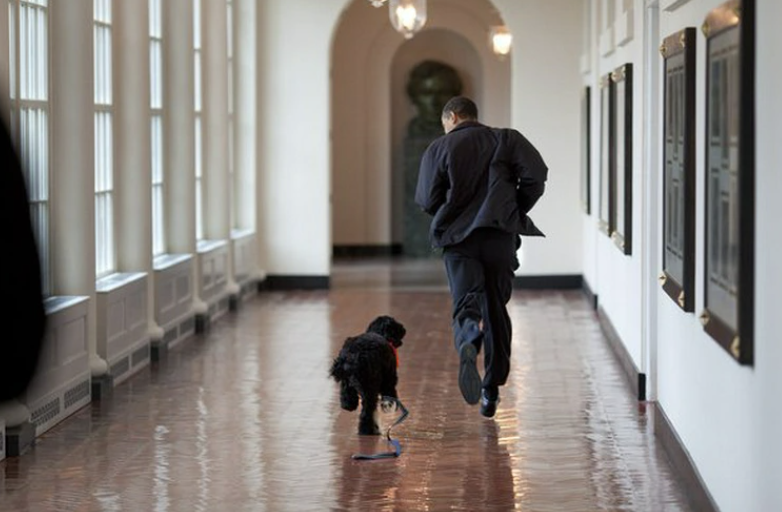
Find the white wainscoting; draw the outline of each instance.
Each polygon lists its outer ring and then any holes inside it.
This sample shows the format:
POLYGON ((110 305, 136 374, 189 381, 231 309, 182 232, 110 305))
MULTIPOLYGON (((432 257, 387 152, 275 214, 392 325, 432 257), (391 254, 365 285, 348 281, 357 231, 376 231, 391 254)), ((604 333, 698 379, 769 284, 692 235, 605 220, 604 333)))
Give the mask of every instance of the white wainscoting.
POLYGON ((227 292, 229 247, 227 241, 222 240, 216 241, 207 241, 203 240, 198 243, 198 252, 197 256, 201 279, 199 292, 201 300, 208 305, 208 314, 210 321, 214 321, 228 311, 229 305, 229 298, 227 292))
POLYGON ((117 273, 101 279, 96 282, 97 300, 97 352, 109 365, 109 373, 113 378, 114 385, 119 384, 149 364, 150 358, 150 350, 148 332, 147 303, 147 291, 148 281, 146 272, 117 273))
POLYGON ((232 234, 234 273, 236 283, 240 286, 249 280, 253 279, 255 274, 256 248, 256 239, 255 232, 251 230, 234 230, 232 234))
POLYGON ((37 373, 21 400, 31 412, 31 422, 35 427, 38 437, 61 421, 89 403, 91 398, 89 358, 87 335, 87 321, 89 297, 73 296, 51 297, 45 301, 47 316, 47 327, 37 373))
POLYGON ((257 293, 257 270, 256 266, 257 256, 257 248, 255 231, 250 230, 234 230, 232 234, 234 273, 236 283, 240 286, 239 298, 243 300, 257 293))
POLYGON ((194 287, 192 282, 193 258, 190 254, 168 254, 157 257, 154 262, 155 274, 155 321, 164 331, 164 341, 169 348, 195 333, 195 320, 192 309, 194 287))

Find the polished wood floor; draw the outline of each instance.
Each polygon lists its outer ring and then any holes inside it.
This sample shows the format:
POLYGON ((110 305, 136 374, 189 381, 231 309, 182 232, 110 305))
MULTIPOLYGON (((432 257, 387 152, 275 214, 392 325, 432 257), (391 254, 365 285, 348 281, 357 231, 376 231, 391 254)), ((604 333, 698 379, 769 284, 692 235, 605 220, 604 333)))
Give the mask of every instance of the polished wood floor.
POLYGON ((193 338, 172 350, 167 359, 116 388, 112 399, 85 408, 40 438, 30 453, 0 463, 0 512, 75 511, 440 511, 685 511, 687 501, 651 431, 651 411, 635 402, 581 292, 515 292, 510 307, 514 330, 512 374, 495 419, 486 419, 464 402, 456 384, 457 358, 450 339, 449 300, 439 262, 353 262, 335 266, 332 291, 264 293, 243 304, 239 311, 218 321, 207 335, 193 338), (327 368, 346 336, 360 332, 378 314, 391 314, 404 323, 409 331, 400 353, 400 397, 411 415, 391 433, 403 446, 399 459, 356 461, 350 455, 387 450, 383 440, 356 436, 356 414, 340 411, 336 385, 327 378, 327 368))

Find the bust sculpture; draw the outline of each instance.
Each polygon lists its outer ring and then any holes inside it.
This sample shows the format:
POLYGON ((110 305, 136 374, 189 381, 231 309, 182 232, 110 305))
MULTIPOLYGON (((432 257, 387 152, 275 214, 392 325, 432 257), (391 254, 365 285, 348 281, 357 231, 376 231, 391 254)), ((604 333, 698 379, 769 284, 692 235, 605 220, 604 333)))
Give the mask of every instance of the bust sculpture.
POLYGON ((462 93, 462 82, 456 70, 448 64, 431 60, 426 60, 415 66, 411 72, 407 87, 407 95, 418 111, 418 116, 411 120, 408 126, 408 137, 442 135, 441 117, 442 109, 449 99, 462 93))
POLYGON ((455 96, 461 95, 463 86, 462 81, 454 68, 442 62, 427 60, 418 64, 411 70, 406 89, 408 97, 416 109, 418 115, 409 121, 404 144, 405 180, 403 253, 408 256, 419 257, 437 257, 436 253, 432 250, 428 234, 430 219, 414 202, 414 198, 421 156, 431 142, 444 134, 441 122, 442 110, 448 100, 455 96))

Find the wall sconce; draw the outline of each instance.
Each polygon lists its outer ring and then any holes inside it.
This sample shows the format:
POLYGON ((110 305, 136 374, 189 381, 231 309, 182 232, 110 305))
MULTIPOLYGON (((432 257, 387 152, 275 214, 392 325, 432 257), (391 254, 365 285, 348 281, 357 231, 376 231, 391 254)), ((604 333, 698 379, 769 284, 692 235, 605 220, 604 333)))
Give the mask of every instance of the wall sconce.
POLYGON ((416 33, 422 29, 426 22, 427 16, 427 7, 426 0, 390 0, 389 5, 389 14, 392 25, 394 29, 403 34, 406 39, 411 39, 416 33))
POLYGON ((491 28, 490 37, 491 48, 495 55, 503 58, 509 54, 512 46, 512 35, 506 26, 496 26, 491 28))
POLYGON ((369 0, 374 7, 380 7, 388 0, 369 0))

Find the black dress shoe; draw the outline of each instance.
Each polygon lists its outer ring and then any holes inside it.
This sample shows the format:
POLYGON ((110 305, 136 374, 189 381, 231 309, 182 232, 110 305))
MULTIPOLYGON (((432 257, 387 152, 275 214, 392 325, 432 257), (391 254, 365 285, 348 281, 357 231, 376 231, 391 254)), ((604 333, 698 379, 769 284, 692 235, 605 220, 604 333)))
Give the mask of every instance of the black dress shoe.
POLYGON ((480 412, 483 416, 491 418, 495 415, 499 401, 500 401, 498 393, 494 399, 490 398, 485 388, 482 391, 480 403, 480 412))
POLYGON ((460 390, 466 402, 471 405, 477 404, 481 397, 481 379, 476 366, 477 351, 475 347, 472 343, 466 343, 461 346, 459 353, 460 357, 460 362, 458 380, 460 390))

